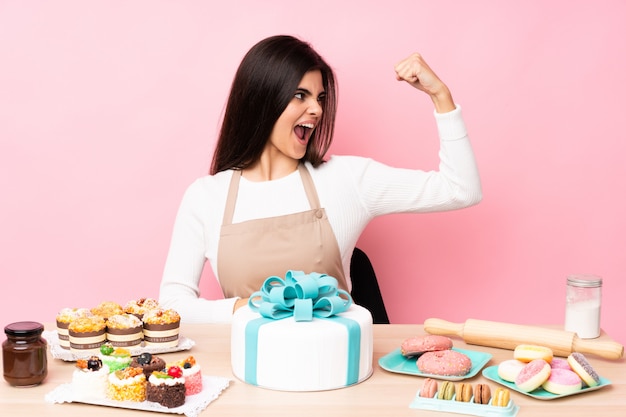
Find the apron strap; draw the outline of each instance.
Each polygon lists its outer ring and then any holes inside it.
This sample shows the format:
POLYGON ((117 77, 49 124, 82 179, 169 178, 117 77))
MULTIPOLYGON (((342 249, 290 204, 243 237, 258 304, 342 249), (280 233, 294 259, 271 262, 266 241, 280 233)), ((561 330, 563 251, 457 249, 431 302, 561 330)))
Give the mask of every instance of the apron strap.
MULTIPOLYGON (((232 224, 240 180, 242 175, 242 170, 234 170, 231 179, 229 189, 227 196, 222 225, 228 225, 232 224)), ((298 167, 301 178, 311 209, 320 209, 320 204, 316 189, 311 176, 308 170, 301 162, 298 167)))

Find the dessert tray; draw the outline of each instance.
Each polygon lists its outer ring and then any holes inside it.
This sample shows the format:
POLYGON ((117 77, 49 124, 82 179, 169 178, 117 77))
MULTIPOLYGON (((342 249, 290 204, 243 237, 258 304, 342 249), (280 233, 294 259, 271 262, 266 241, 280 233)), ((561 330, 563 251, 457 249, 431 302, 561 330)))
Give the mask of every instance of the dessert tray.
POLYGON ((379 359, 379 365, 387 371, 392 372, 444 380, 454 381, 458 381, 473 377, 491 360, 492 355, 488 353, 477 351, 454 348, 451 349, 465 354, 470 358, 472 365, 468 374, 461 376, 447 376, 423 373, 416 366, 417 357, 406 357, 401 354, 400 347, 379 359))
POLYGON ((95 405, 156 412, 164 413, 183 414, 189 417, 196 417, 229 386, 230 382, 228 378, 213 376, 203 376, 203 389, 201 393, 193 395, 187 396, 185 400, 185 404, 179 407, 171 408, 164 407, 158 403, 147 401, 139 402, 110 400, 105 398, 90 400, 75 399, 75 396, 72 384, 68 383, 60 385, 45 396, 46 403, 70 403, 74 402, 95 405))
POLYGON ((506 381, 499 377, 498 372, 498 366, 492 366, 483 370, 482 375, 486 378, 522 394, 541 400, 550 400, 568 396, 581 394, 597 390, 611 384, 611 382, 605 378, 600 377, 600 384, 594 387, 584 387, 580 390, 569 394, 553 394, 540 387, 530 392, 521 391, 514 383, 506 381))
POLYGON ((473 402, 473 396, 469 402, 456 401, 456 395, 450 400, 445 400, 433 398, 428 398, 420 397, 420 391, 418 391, 414 399, 409 406, 410 408, 444 412, 491 417, 512 417, 516 416, 519 410, 519 406, 515 405, 511 399, 506 407, 491 405, 491 401, 487 404, 477 404, 473 402))
MULTIPOLYGON (((136 356, 146 352, 153 354, 158 354, 182 351, 191 349, 195 345, 194 341, 183 336, 179 335, 178 345, 174 347, 164 347, 146 346, 143 342, 140 344, 133 347, 125 348, 130 351, 131 356, 136 356)), ((71 351, 60 346, 57 331, 44 331, 42 335, 47 341, 53 358, 68 361, 75 361, 82 358, 71 351)))

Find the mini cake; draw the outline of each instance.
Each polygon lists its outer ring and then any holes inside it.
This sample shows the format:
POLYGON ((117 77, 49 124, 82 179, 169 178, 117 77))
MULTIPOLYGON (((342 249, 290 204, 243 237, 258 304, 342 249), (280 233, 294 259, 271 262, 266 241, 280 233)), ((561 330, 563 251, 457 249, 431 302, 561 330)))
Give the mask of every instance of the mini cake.
POLYGON ((122 347, 128 347, 140 345, 143 339, 143 322, 133 314, 118 314, 109 317, 107 321, 107 339, 113 346, 122 347))
POLYGON ((136 357, 133 358, 130 364, 131 367, 141 368, 148 379, 153 371, 161 371, 166 368, 166 364, 164 360, 147 352, 145 352, 136 357))
POLYGON ((125 313, 136 315, 140 320, 142 319, 144 314, 148 311, 157 309, 161 308, 157 300, 150 298, 141 298, 136 300, 132 300, 127 303, 124 308, 125 313))
POLYGON ((115 302, 111 301, 104 301, 97 306, 91 309, 91 311, 94 315, 98 315, 106 320, 111 316, 124 313, 122 306, 115 302))
POLYGON ((192 395, 200 393, 203 389, 201 369, 193 356, 190 356, 185 359, 181 361, 174 363, 181 368, 183 372, 183 376, 185 377, 186 395, 192 395))
POLYGON ((124 369, 113 372, 109 374, 106 396, 109 399, 117 401, 128 401, 141 402, 146 400, 146 390, 147 382, 143 371, 139 368, 133 368, 129 367, 124 369))
POLYGON ((115 372, 115 371, 124 369, 130 365, 131 361, 131 356, 130 351, 124 348, 117 347, 113 347, 110 343, 106 343, 100 347, 101 358, 104 364, 109 367, 110 372, 115 372))
POLYGON ((103 318, 98 316, 91 316, 89 317, 83 317, 73 320, 68 327, 69 342, 71 351, 80 357, 84 358, 98 352, 99 348, 105 343, 106 337, 106 324, 103 318))
POLYGON ((92 315, 91 311, 86 308, 64 308, 59 311, 56 317, 56 321, 57 333, 59 341, 59 345, 64 349, 70 349, 69 336, 69 324, 74 320, 81 317, 87 317, 92 315))
POLYGON ((73 398, 76 400, 99 400, 105 398, 107 385, 108 381, 109 371, 108 367, 96 356, 92 356, 87 359, 78 359, 76 362, 76 368, 73 373, 72 382, 73 398))
POLYGON ((171 366, 164 371, 157 371, 153 372, 149 379, 147 387, 147 400, 158 403, 168 408, 173 408, 181 406, 185 403, 185 378, 182 369, 177 366, 171 366))
POLYGON ((146 346, 170 347, 174 347, 178 345, 178 341, 180 324, 180 316, 176 311, 169 309, 167 310, 161 309, 147 311, 143 318, 144 340, 146 346))

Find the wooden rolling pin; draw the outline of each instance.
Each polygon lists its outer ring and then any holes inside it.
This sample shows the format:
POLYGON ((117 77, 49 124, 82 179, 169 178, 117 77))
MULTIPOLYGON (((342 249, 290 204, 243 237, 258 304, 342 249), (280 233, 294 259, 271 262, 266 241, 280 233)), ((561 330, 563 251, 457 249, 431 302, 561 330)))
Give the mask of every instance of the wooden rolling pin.
POLYGON ((469 319, 464 323, 453 323, 435 318, 429 318, 424 323, 424 330, 429 333, 440 335, 455 335, 460 337, 469 344, 501 348, 513 350, 520 344, 531 344, 545 346, 551 348, 555 356, 566 357, 573 352, 593 354, 608 359, 618 359, 623 357, 624 347, 620 344, 607 338, 593 339, 581 339, 573 332, 533 326, 469 319))

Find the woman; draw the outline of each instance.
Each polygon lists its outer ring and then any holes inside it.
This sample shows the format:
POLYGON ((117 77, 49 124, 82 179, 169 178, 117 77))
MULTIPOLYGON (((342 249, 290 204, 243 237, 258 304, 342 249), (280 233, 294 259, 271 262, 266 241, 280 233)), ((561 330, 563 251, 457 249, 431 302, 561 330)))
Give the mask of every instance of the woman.
POLYGON ((462 208, 478 203, 481 198, 480 180, 460 109, 453 101, 450 91, 417 53, 395 65, 396 77, 429 95, 434 104, 441 145, 441 164, 438 172, 392 168, 370 159, 353 156, 334 156, 325 161, 325 155, 332 141, 337 103, 334 73, 324 59, 306 43, 291 36, 274 36, 261 41, 246 54, 234 78, 209 175, 196 180, 186 191, 176 218, 171 244, 161 285, 160 300, 163 305, 178 310, 184 322, 229 322, 234 310, 245 303, 252 292, 259 290, 264 279, 271 275, 284 276, 287 270, 326 273, 336 278, 343 289, 350 290, 349 266, 352 253, 362 231, 374 217, 390 213, 443 211, 462 208), (226 299, 210 300, 199 298, 199 279, 208 258, 226 299))

